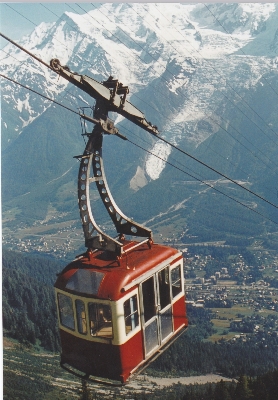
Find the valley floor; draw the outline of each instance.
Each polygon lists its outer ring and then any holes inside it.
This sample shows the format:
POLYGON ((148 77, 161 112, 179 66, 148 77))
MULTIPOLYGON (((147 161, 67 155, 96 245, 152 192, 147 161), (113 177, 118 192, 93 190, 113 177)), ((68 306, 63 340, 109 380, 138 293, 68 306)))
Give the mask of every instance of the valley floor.
POLYGON ((192 376, 186 377, 188 376, 172 377, 158 377, 146 375, 141 375, 136 378, 134 382, 129 385, 130 388, 138 389, 144 387, 148 388, 154 384, 157 388, 165 388, 175 384, 190 385, 198 384, 200 385, 208 383, 216 383, 222 381, 220 380, 227 381, 233 381, 232 379, 228 378, 215 374, 208 374, 206 375, 196 376, 192 376))

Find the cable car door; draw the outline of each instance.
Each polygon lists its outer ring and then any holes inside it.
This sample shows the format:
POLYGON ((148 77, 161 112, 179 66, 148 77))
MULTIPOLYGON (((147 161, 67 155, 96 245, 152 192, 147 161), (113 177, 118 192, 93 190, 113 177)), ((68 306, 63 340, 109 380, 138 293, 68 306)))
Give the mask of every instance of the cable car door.
POLYGON ((153 352, 156 348, 160 347, 167 338, 173 332, 172 315, 172 311, 169 276, 169 267, 167 266, 149 278, 141 284, 141 291, 142 299, 141 303, 143 320, 142 322, 144 335, 145 355, 146 356, 153 352))

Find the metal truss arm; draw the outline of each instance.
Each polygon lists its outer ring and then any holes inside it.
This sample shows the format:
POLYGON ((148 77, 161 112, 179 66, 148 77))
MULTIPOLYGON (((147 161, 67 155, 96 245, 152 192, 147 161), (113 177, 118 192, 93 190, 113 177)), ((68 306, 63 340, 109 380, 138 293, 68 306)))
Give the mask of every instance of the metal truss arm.
POLYGON ((91 133, 80 163, 78 178, 78 198, 80 213, 85 239, 85 245, 90 249, 102 249, 114 252, 120 256, 122 253, 123 245, 120 239, 115 239, 103 232, 97 224, 93 216, 90 199, 90 185, 95 183, 102 201, 107 211, 115 226, 116 230, 120 235, 130 235, 142 237, 152 238, 152 234, 151 230, 135 222, 124 214, 115 203, 108 186, 103 166, 102 151, 103 131, 101 125, 96 125, 91 133))

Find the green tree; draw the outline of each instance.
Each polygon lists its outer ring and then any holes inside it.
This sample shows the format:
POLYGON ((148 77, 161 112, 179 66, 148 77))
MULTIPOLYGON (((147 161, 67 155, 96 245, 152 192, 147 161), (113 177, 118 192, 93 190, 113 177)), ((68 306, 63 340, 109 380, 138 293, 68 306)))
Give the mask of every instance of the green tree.
POLYGON ((214 394, 213 387, 211 383, 209 383, 206 390, 205 396, 207 400, 214 400, 215 398, 214 399, 214 394))
POLYGON ((231 400, 231 397, 228 390, 227 385, 221 378, 221 381, 216 384, 214 395, 214 399, 217 400, 231 400))
POLYGON ((251 390, 249 387, 249 383, 247 377, 244 375, 243 375, 239 377, 236 387, 235 392, 235 396, 237 400, 247 400, 253 398, 253 395, 251 390))

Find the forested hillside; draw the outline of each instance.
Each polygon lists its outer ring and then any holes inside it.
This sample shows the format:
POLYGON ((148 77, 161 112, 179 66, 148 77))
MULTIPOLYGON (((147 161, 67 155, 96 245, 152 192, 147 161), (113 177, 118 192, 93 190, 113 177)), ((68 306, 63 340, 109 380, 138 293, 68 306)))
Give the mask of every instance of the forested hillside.
POLYGON ((3 270, 2 287, 3 295, 2 299, 3 305, 3 329, 4 335, 18 340, 23 343, 35 345, 36 344, 40 345, 47 350, 54 351, 59 351, 59 337, 57 325, 57 317, 53 286, 57 272, 61 269, 61 263, 46 258, 30 256, 24 256, 20 253, 10 252, 3 250, 3 270))
POLYGON ((31 277, 39 282, 49 285, 53 285, 56 279, 56 274, 60 272, 65 265, 64 263, 53 258, 45 256, 39 256, 28 253, 25 254, 20 252, 10 251, 3 248, 2 251, 2 267, 10 269, 15 269, 31 277))

